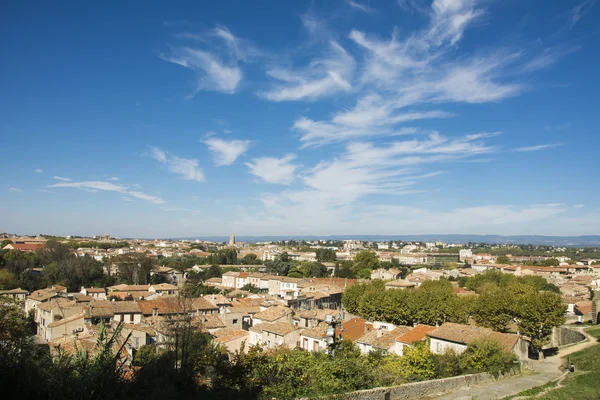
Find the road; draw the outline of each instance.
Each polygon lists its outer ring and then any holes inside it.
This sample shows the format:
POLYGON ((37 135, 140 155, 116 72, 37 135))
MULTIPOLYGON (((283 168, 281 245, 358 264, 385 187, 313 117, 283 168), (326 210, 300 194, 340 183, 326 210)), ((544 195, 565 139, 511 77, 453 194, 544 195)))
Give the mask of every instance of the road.
POLYGON ((565 373, 562 358, 568 355, 599 343, 593 336, 589 335, 580 328, 579 331, 583 333, 587 336, 587 340, 559 350, 559 354, 554 356, 549 357, 544 360, 531 363, 532 374, 528 375, 525 374, 507 378, 487 384, 476 386, 449 394, 437 397, 432 397, 429 399, 444 400, 494 400, 515 395, 525 390, 541 385, 558 378, 565 373))

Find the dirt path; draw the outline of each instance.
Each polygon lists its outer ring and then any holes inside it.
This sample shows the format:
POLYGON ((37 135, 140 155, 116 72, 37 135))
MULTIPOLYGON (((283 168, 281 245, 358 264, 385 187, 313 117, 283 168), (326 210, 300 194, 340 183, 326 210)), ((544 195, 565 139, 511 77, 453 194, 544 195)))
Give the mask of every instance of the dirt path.
POLYGON ((549 357, 544 360, 531 363, 530 366, 534 373, 530 375, 520 375, 513 377, 504 379, 491 383, 466 389, 442 396, 431 398, 439 400, 494 400, 515 395, 522 391, 545 384, 550 381, 561 378, 564 373, 564 364, 561 359, 566 356, 573 353, 585 349, 599 342, 580 328, 577 330, 586 335, 587 340, 579 343, 559 350, 559 354, 554 356, 549 357))

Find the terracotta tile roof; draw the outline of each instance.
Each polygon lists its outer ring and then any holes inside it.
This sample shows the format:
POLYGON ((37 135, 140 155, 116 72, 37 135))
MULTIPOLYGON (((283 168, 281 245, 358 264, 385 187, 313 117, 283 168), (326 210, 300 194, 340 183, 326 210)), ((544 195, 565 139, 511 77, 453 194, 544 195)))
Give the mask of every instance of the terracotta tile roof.
POLYGON ((214 304, 205 297, 199 297, 197 298, 193 298, 191 302, 191 307, 194 311, 197 310, 213 310, 218 309, 218 306, 214 304))
POLYGON ((231 303, 234 306, 260 306, 264 300, 263 298, 236 298, 238 299, 233 299, 231 303))
POLYGON ((116 297, 121 299, 125 299, 129 297, 130 297, 135 300, 141 299, 143 298, 144 299, 151 295, 155 295, 156 294, 151 292, 145 291, 133 291, 129 292, 109 292, 108 295, 110 297, 116 297))
POLYGON ((164 283, 160 283, 162 284, 151 285, 151 288, 161 291, 174 291, 178 290, 178 287, 170 284, 164 283))
POLYGON ((150 285, 131 285, 122 284, 114 286, 113 286, 106 288, 110 291, 122 291, 127 292, 140 291, 144 291, 148 292, 149 288, 150 285))
POLYGON ((208 314, 206 315, 201 315, 193 318, 193 322, 201 328, 206 329, 212 329, 225 328, 226 326, 219 316, 216 314, 208 314))
POLYGON ((222 278, 214 277, 212 278, 210 278, 205 281, 207 283, 216 283, 221 284, 222 282, 222 278))
POLYGON ((386 283, 385 286, 387 288, 411 288, 416 286, 416 284, 415 283, 404 280, 397 280, 386 283))
POLYGON ((588 314, 592 312, 592 308, 593 306, 592 301, 581 301, 575 304, 576 313, 579 315, 588 314))
POLYGON ((328 329, 328 324, 322 322, 313 328, 309 329, 304 329, 299 332, 299 335, 317 339, 321 339, 327 337, 326 333, 327 327, 328 329))
POLYGON ((107 300, 98 300, 91 302, 87 313, 89 317, 110 317, 114 316, 112 302, 107 300))
POLYGON ((83 323, 84 313, 80 313, 70 316, 71 317, 61 319, 53 322, 48 325, 49 328, 54 328, 65 324, 71 322, 81 319, 82 324, 83 323))
POLYGON ((469 325, 450 323, 448 322, 428 333, 429 337, 451 341, 457 343, 468 344, 476 340, 488 337, 491 337, 499 341, 507 351, 511 351, 518 339, 518 335, 495 332, 491 329, 469 325))
POLYGON ((255 314, 260 312, 260 306, 233 306, 235 307, 230 307, 228 310, 229 313, 240 313, 243 315, 248 315, 255 314))
POLYGON ((330 315, 333 317, 337 317, 338 311, 325 309, 317 309, 313 310, 305 311, 299 313, 298 315, 300 318, 309 319, 315 319, 319 321, 325 321, 326 317, 326 315, 330 315))
POLYGON ((137 302, 133 301, 115 301, 111 303, 112 307, 115 314, 120 314, 141 313, 141 310, 137 302))
POLYGON ((367 333, 357 340, 358 343, 363 343, 371 345, 372 347, 387 350, 393 345, 395 344, 395 339, 411 330, 411 327, 405 326, 400 326, 391 331, 380 329, 375 329, 367 333))
MULTIPOLYGON (((239 329, 231 328, 221 328, 223 329, 218 329, 211 334, 216 338, 227 336, 240 331, 239 329)), ((247 334, 248 334, 248 331, 242 331, 247 334)))
POLYGON ((88 303, 94 300, 95 299, 91 296, 87 296, 80 293, 77 293, 73 295, 73 298, 79 303, 88 303))
POLYGON ((433 326, 423 325, 419 324, 406 333, 396 338, 396 341, 403 342, 401 343, 411 344, 418 341, 424 340, 429 332, 430 332, 437 328, 433 326))
POLYGON ((18 289, 4 290, 0 290, 0 295, 5 294, 24 294, 28 295, 29 293, 29 292, 23 289, 17 288, 18 289))
POLYGON ((141 300, 137 302, 141 310, 143 315, 153 315, 153 309, 157 309, 157 314, 175 314, 183 312, 184 308, 177 297, 162 297, 152 300, 141 300))
POLYGON ((89 293, 105 293, 105 289, 103 288, 97 288, 91 287, 93 288, 85 288, 85 290, 89 293))
POLYGON ((231 331, 227 333, 229 334, 222 335, 216 338, 215 342, 221 343, 225 343, 238 339, 243 338, 249 335, 249 332, 244 330, 233 330, 231 331))
POLYGON ((356 317, 349 320, 343 321, 342 324, 343 330, 340 328, 337 329, 337 334, 341 333, 343 339, 348 340, 355 341, 362 337, 366 333, 373 330, 373 325, 369 322, 362 318, 356 317))
POLYGON ((296 328, 290 324, 285 322, 274 322, 276 323, 271 323, 267 325, 267 326, 262 329, 265 331, 270 332, 280 336, 284 336, 296 330, 296 328))
POLYGON ((254 318, 269 322, 275 321, 292 313, 292 310, 289 308, 281 306, 275 306, 267 309, 254 315, 254 318))
POLYGON ((6 246, 5 247, 5 248, 9 246, 16 250, 27 251, 33 251, 44 248, 44 244, 12 244, 12 243, 6 246))
POLYGON ((42 302, 50 299, 57 296, 57 292, 55 290, 51 289, 42 289, 33 292, 26 298, 42 302))

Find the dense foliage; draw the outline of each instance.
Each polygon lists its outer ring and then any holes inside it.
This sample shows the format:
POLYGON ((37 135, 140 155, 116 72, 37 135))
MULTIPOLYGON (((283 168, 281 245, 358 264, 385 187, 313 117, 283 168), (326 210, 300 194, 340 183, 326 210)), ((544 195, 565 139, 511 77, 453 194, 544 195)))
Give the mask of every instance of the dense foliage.
POLYGON ((0 377, 0 391, 8 398, 36 398, 69 400, 85 398, 94 399, 202 398, 209 399, 288 399, 336 394, 356 390, 450 376, 468 372, 491 371, 505 372, 513 366, 513 356, 502 351, 497 343, 478 343, 468 348, 463 355, 450 354, 433 355, 424 342, 406 350, 403 357, 375 352, 365 356, 351 342, 341 341, 334 357, 323 353, 315 353, 281 348, 266 350, 256 346, 229 356, 221 347, 213 344, 207 335, 197 332, 184 323, 170 328, 178 335, 179 341, 168 344, 167 349, 154 346, 142 346, 133 358, 134 369, 123 375, 122 357, 117 357, 119 329, 111 335, 101 326, 97 347, 98 351, 93 355, 80 352, 74 355, 62 353, 52 361, 47 350, 33 343, 29 323, 16 304, 7 303, 0 306, 0 377))
POLYGON ((399 325, 412 325, 418 323, 434 325, 446 322, 466 323, 473 320, 479 325, 502 332, 506 332, 513 328, 530 337, 534 347, 541 348, 548 340, 553 327, 564 323, 565 307, 559 294, 555 293, 553 285, 548 285, 543 278, 533 276, 518 277, 494 271, 488 271, 468 279, 466 283, 467 287, 477 292, 478 296, 458 296, 454 293, 451 283, 446 280, 424 282, 419 288, 404 290, 385 290, 383 281, 375 280, 367 284, 354 285, 345 291, 342 299, 344 306, 349 312, 370 320, 386 321, 399 325))

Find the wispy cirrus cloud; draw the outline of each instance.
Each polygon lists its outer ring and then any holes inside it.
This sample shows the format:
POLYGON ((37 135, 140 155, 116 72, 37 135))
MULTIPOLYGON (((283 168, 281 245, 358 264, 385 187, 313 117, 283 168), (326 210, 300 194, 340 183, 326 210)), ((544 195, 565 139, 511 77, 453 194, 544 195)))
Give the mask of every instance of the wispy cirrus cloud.
POLYGON ((295 172, 300 166, 291 162, 297 157, 293 154, 288 154, 281 158, 268 157, 256 158, 246 164, 250 171, 250 173, 256 176, 265 182, 269 183, 287 185, 291 184, 295 176, 295 172))
POLYGON ((191 97, 201 90, 214 91, 228 94, 232 94, 238 91, 244 76, 241 66, 241 62, 247 62, 259 55, 259 51, 248 42, 235 36, 226 26, 217 26, 213 30, 199 34, 184 32, 177 34, 178 40, 193 40, 190 44, 170 45, 169 50, 158 54, 164 60, 179 65, 194 71, 196 75, 196 86, 191 97))
POLYGON ((267 76, 271 78, 276 82, 272 88, 266 91, 257 93, 263 98, 273 101, 283 101, 312 100, 342 92, 352 90, 351 80, 354 69, 354 60, 346 50, 335 41, 331 41, 326 52, 327 54, 325 58, 314 60, 304 68, 286 68, 280 67, 267 70, 267 76))
POLYGON ((149 195, 138 191, 132 190, 127 186, 106 181, 88 181, 74 182, 64 182, 48 185, 49 188, 75 188, 92 192, 98 192, 102 191, 107 192, 116 192, 126 196, 141 199, 158 205, 167 203, 166 201, 156 196, 149 195))
POLYGON ((352 8, 355 9, 362 11, 366 13, 372 13, 376 10, 367 4, 364 4, 358 1, 351 0, 347 0, 348 5, 352 8))
POLYGON ((567 25, 566 27, 568 31, 573 28, 589 11, 595 4, 597 0, 586 0, 579 3, 570 10, 567 17, 567 25))
POLYGON ((203 171, 199 166, 199 160, 182 158, 171 154, 156 147, 152 147, 150 156, 166 166, 169 171, 180 176, 183 180, 192 180, 200 182, 203 182, 205 179, 203 171))
POLYGON ((111 177, 106 180, 108 181, 118 181, 121 179, 117 177, 111 177))
POLYGON ((543 150, 557 147, 562 146, 565 144, 563 143, 552 143, 550 144, 543 144, 517 148, 513 150, 516 152, 529 152, 543 150))
POLYGON ((23 190, 19 188, 13 187, 9 187, 8 190, 10 192, 16 193, 23 192, 23 190))
POLYGON ((227 166, 232 164, 243 154, 248 151, 251 141, 249 140, 225 140, 214 137, 201 141, 208 146, 210 150, 214 155, 214 161, 216 166, 227 166))
POLYGON ((35 172, 38 173, 43 173, 43 169, 35 169, 35 172))
POLYGON ((53 176, 54 179, 62 181, 71 181, 71 179, 69 178, 67 178, 59 176, 53 176))

